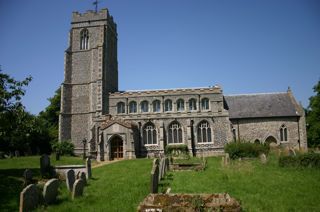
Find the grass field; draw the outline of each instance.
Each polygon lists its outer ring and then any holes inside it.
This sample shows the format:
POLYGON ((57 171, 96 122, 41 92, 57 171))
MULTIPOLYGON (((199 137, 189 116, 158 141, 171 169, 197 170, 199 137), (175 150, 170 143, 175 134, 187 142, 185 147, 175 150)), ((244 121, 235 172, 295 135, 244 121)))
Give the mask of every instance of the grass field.
MULTIPOLYGON (((174 172, 169 172, 165 180, 161 182, 162 186, 159 190, 163 190, 167 187, 172 187, 171 193, 217 193, 226 192, 237 199, 241 201, 244 211, 320 211, 320 202, 319 198, 320 188, 320 170, 314 169, 305 169, 283 168, 278 168, 277 158, 271 156, 267 164, 260 164, 259 160, 241 161, 233 161, 228 167, 221 167, 221 158, 208 158, 208 166, 206 170, 197 172, 192 171, 174 172)), ((140 159, 138 160, 132 160, 122 161, 93 169, 93 177, 85 189, 83 197, 72 201, 64 183, 61 186, 58 202, 54 205, 39 208, 40 211, 135 211, 138 204, 149 193, 150 173, 152 164, 152 160, 148 159, 140 159)), ((10 170, 18 169, 23 171, 26 165, 31 165, 31 161, 37 161, 32 168, 38 167, 38 158, 28 157, 22 162, 18 159, 10 160, 0 160, 0 171, 1 179, 5 178, 8 181, 2 181, 0 191, 3 195, 0 196, 0 211, 17 211, 18 206, 19 192, 23 189, 20 187, 11 187, 12 192, 7 191, 11 180, 17 180, 15 176, 10 176, 10 170), (9 167, 16 167, 12 169, 9 167)), ((82 159, 77 159, 77 162, 82 163, 82 159)))

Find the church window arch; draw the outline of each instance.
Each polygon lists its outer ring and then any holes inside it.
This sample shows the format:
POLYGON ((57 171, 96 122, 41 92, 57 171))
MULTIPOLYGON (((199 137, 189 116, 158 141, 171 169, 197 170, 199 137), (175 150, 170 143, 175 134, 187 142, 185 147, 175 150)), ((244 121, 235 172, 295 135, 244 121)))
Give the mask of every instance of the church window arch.
POLYGON ((203 98, 201 101, 201 109, 204 110, 209 110, 209 99, 207 98, 203 98))
POLYGON ((87 29, 83 29, 80 33, 80 49, 83 50, 89 49, 89 31, 87 29))
POLYGON ((288 135, 287 137, 288 132, 287 131, 287 127, 283 124, 280 128, 280 141, 287 141, 287 139, 288 135))
POLYGON ((197 110, 197 101, 193 98, 192 97, 189 101, 189 110, 191 111, 193 111, 197 110))
POLYGON ((117 113, 120 114, 125 113, 125 103, 123 102, 118 102, 117 105, 117 113))
POLYGON ((137 111, 137 103, 135 101, 131 101, 129 104, 129 113, 136 113, 137 111))
POLYGON ((144 100, 146 101, 142 101, 140 106, 141 108, 140 107, 141 111, 142 112, 144 113, 149 112, 149 105, 148 101, 144 100))
POLYGON ((168 99, 166 100, 165 101, 165 108, 164 108, 166 112, 171 111, 172 111, 172 100, 168 99))
POLYGON ((153 112, 160 112, 161 108, 160 106, 161 104, 159 100, 155 100, 155 102, 154 100, 152 104, 153 106, 153 112))
POLYGON ((157 144, 157 132, 154 124, 150 122, 149 122, 144 126, 143 131, 143 138, 144 144, 148 145, 153 144, 157 144))
POLYGON ((199 123, 197 131, 198 143, 207 143, 212 142, 212 138, 210 125, 207 121, 203 121, 199 123))
POLYGON ((184 105, 184 100, 182 99, 178 99, 177 102, 177 111, 184 111, 185 110, 184 105))
POLYGON ((170 144, 183 143, 183 135, 182 128, 179 122, 175 121, 169 125, 168 132, 168 143, 170 144))

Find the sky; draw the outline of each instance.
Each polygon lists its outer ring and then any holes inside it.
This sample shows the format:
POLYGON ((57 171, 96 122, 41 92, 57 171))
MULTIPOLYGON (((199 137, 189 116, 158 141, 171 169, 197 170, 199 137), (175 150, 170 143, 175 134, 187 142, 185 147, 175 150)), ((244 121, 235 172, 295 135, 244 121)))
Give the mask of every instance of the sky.
MULTIPOLYGON (((290 87, 298 101, 306 108, 309 103, 309 97, 314 95, 313 87, 320 79, 320 1, 315 0, 177 0, 100 0, 98 9, 108 8, 118 27, 118 48, 119 90, 133 90, 202 87, 220 85, 225 95, 253 93, 285 92, 290 87)), ((48 106, 50 98, 63 81, 64 73, 64 52, 68 46, 68 33, 70 29, 71 16, 73 11, 83 12, 94 9, 93 0, 0 0, 0 63, 2 71, 19 80, 31 75, 34 79, 26 89, 23 103, 28 111, 36 115, 48 106)))

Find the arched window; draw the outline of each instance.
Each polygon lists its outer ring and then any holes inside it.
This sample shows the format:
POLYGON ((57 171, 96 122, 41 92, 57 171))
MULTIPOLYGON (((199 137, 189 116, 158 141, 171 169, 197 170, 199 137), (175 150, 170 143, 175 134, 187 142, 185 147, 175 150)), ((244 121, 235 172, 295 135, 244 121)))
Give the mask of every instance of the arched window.
POLYGON ((190 111, 194 111, 197 110, 196 100, 192 98, 192 99, 189 100, 189 109, 190 111))
POLYGON ((168 111, 172 111, 172 101, 170 99, 166 99, 168 100, 165 100, 165 111, 167 112, 168 111))
POLYGON ((202 121, 198 126, 197 136, 198 138, 198 143, 207 143, 212 141, 211 136, 211 129, 209 123, 206 121, 202 121))
POLYGON ((184 111, 185 110, 184 105, 184 100, 183 99, 179 99, 178 101, 177 99, 177 111, 184 111))
POLYGON ((155 100, 154 102, 153 100, 153 112, 160 112, 160 101, 159 100, 155 100))
POLYGON ((83 50, 89 49, 89 31, 87 29, 83 29, 80 34, 80 49, 83 50))
POLYGON ((143 129, 143 138, 144 144, 157 144, 157 134, 154 124, 153 124, 150 122, 146 124, 143 129))
POLYGON ((209 110, 209 99, 207 98, 203 98, 201 101, 201 109, 204 110, 209 110))
POLYGON ((282 125, 280 129, 280 141, 287 141, 287 127, 284 125, 282 125))
POLYGON ((137 111, 137 103, 135 101, 131 101, 129 104, 129 113, 136 113, 137 111))
POLYGON ((168 142, 169 144, 178 143, 182 143, 182 130, 181 125, 177 122, 176 121, 174 122, 169 125, 168 134, 168 142))
POLYGON ((141 112, 148 112, 149 110, 149 105, 148 101, 142 101, 140 107, 141 105, 141 112))
POLYGON ((117 105, 117 113, 120 114, 125 113, 125 103, 123 102, 118 102, 117 105))

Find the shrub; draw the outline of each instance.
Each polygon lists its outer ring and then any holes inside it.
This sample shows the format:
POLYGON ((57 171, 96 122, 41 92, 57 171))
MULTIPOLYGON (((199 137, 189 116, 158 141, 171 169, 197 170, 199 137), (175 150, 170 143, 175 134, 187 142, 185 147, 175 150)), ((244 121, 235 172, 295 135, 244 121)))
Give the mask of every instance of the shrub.
POLYGON ((279 166, 282 167, 293 167, 302 168, 307 167, 320 168, 320 154, 314 153, 305 153, 307 154, 303 154, 295 156, 281 156, 279 159, 279 166))
POLYGON ((225 146, 225 151, 227 154, 228 152, 231 159, 235 159, 239 158, 248 157, 252 158, 253 157, 258 157, 260 154, 265 153, 263 154, 268 154, 269 150, 269 146, 266 144, 262 144, 252 143, 243 141, 241 142, 235 142, 229 143, 226 145, 225 146))
POLYGON ((185 156, 189 154, 187 145, 183 144, 179 144, 181 145, 167 145, 165 149, 165 153, 166 155, 175 156, 180 156, 184 155, 185 156))
POLYGON ((69 155, 73 156, 74 154, 74 144, 68 141, 64 141, 58 142, 57 141, 53 143, 52 146, 53 151, 57 154, 64 155, 69 155))

